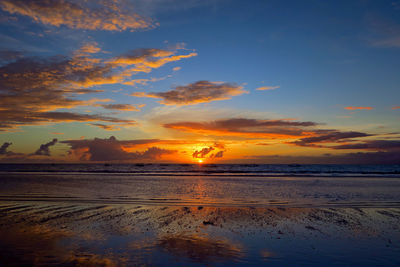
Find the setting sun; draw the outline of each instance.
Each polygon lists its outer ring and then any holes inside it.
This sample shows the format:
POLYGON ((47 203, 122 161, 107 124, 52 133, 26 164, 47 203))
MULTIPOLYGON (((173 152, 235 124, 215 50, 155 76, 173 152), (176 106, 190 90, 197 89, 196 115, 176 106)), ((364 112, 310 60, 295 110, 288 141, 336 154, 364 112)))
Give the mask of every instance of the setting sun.
POLYGON ((204 160, 200 159, 198 161, 199 164, 203 163, 203 161, 204 160))

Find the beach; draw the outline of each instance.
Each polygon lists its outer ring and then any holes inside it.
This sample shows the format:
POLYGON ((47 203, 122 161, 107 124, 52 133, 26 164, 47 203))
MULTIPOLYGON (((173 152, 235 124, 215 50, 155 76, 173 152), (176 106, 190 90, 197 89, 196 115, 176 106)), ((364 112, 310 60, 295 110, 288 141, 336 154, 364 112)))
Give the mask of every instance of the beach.
POLYGON ((269 265, 276 266, 346 266, 351 265, 374 266, 398 266, 400 262, 400 194, 399 190, 400 180, 395 173, 350 176, 346 174, 335 177, 322 172, 311 175, 289 176, 285 173, 268 175, 246 171, 242 172, 220 173, 210 171, 210 167, 198 172, 184 172, 174 176, 169 173, 178 167, 174 165, 161 171, 159 166, 148 166, 149 170, 157 170, 156 174, 143 170, 139 173, 104 172, 104 166, 97 166, 101 171, 73 171, 49 171, 50 166, 19 172, 8 169, 1 174, 0 199, 0 260, 2 265, 11 266, 29 265, 134 266, 138 265, 183 266, 269 265))

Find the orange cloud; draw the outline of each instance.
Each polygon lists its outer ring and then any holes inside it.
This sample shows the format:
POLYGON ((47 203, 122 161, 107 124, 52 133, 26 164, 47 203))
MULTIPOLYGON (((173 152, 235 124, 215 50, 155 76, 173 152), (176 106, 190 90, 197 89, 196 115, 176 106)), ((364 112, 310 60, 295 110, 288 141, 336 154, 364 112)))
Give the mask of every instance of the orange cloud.
POLYGON ((344 109, 349 110, 372 110, 375 108, 371 107, 362 107, 348 106, 349 107, 345 107, 344 109))
POLYGON ((92 123, 88 125, 90 125, 95 126, 108 131, 118 131, 121 129, 117 127, 116 127, 113 125, 108 125, 97 123, 92 123))
POLYGON ((398 109, 400 109, 400 106, 399 106, 392 107, 393 110, 398 109))
POLYGON ((315 130, 305 128, 318 125, 313 122, 299 122, 287 120, 263 120, 240 118, 232 118, 230 119, 225 119, 208 122, 183 122, 169 123, 162 125, 166 128, 203 135, 228 136, 235 136, 247 138, 280 138, 284 139, 286 138, 291 139, 306 136, 312 136, 316 135, 315 130))
POLYGON ((280 86, 264 86, 256 88, 256 90, 272 90, 280 88, 280 86))
POLYGON ((87 54, 95 54, 101 52, 101 48, 99 47, 97 42, 87 42, 89 43, 85 43, 81 48, 77 50, 76 54, 82 56, 86 55, 87 54))
POLYGON ((121 1, 98 1, 89 3, 85 1, 74 1, 60 0, 56 1, 48 0, 37 0, 33 1, 25 0, 2 0, 0 3, 0 8, 5 11, 12 14, 16 14, 29 17, 36 22, 59 27, 63 25, 73 29, 96 30, 118 31, 146 29, 154 28, 156 25, 151 19, 141 16, 133 12, 129 5, 123 5, 121 1))
MULTIPOLYGON (((57 113, 44 113, 62 109, 68 109, 80 106, 89 105, 100 106, 95 102, 106 101, 95 99, 84 101, 72 97, 75 95, 101 92, 103 90, 93 90, 88 88, 98 85, 124 83, 128 84, 133 81, 131 77, 134 73, 126 70, 126 64, 119 65, 115 62, 95 58, 88 56, 99 51, 96 43, 90 43, 77 50, 72 57, 32 58, 16 57, 12 52, 10 57, 5 57, 9 62, 0 68, 0 130, 15 129, 22 125, 29 125, 46 123, 45 117, 49 117, 48 122, 62 122, 62 116, 65 122, 75 121, 106 121, 115 123, 119 120, 108 117, 93 115, 89 117, 73 113, 64 113, 64 117, 57 113)), ((132 51, 130 55, 139 55, 136 59, 136 63, 140 65, 145 62, 152 62, 152 57, 162 57, 157 60, 166 59, 162 56, 168 56, 165 62, 169 62, 180 59, 180 56, 186 57, 189 55, 181 55, 177 57, 168 57, 178 52, 158 49, 141 49, 132 51)), ((117 104, 101 106, 107 109, 132 110, 138 111, 141 106, 137 106, 117 104)), ((142 84, 164 78, 152 78, 141 81, 142 84)), ((156 64, 152 68, 162 66, 161 62, 156 64)), ((126 120, 120 123, 130 123, 135 122, 126 120)))
POLYGON ((170 62, 174 62, 183 59, 193 57, 198 55, 194 52, 188 54, 180 55, 176 55, 178 50, 173 51, 160 49, 137 49, 107 61, 107 63, 114 65, 123 66, 134 66, 126 71, 126 73, 139 72, 143 72, 147 73, 155 68, 159 68, 164 65, 170 62))
POLYGON ((200 103, 204 103, 213 101, 230 99, 233 96, 239 95, 245 93, 242 86, 230 83, 226 83, 203 81, 199 81, 194 83, 183 86, 178 86, 174 89, 166 92, 155 92, 153 93, 137 92, 130 95, 138 97, 160 98, 164 99, 159 103, 166 105, 191 105, 200 103))

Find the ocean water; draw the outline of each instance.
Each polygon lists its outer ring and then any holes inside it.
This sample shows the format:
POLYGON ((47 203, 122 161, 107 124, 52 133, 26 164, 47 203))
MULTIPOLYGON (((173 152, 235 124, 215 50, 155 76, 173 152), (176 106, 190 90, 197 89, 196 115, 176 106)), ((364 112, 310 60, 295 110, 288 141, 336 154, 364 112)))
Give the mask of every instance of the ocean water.
POLYGON ((400 202, 400 165, 207 165, 183 164, 22 164, 0 165, 0 200, 7 201, 15 200, 34 201, 57 201, 70 202, 161 205, 255 206, 280 206, 303 207, 318 206, 383 207, 398 206, 400 202))
POLYGON ((334 177, 339 176, 386 177, 400 177, 400 164, 396 165, 321 165, 275 164, 0 164, 0 172, 61 172, 106 173, 149 174, 150 175, 154 174, 163 175, 181 175, 208 176, 215 175, 219 176, 223 175, 238 176, 322 176, 334 177))

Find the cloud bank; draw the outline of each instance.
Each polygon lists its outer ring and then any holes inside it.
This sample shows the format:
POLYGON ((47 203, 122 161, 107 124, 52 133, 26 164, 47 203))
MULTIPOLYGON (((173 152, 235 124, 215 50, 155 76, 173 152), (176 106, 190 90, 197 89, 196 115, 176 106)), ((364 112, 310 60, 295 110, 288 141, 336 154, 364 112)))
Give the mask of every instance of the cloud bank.
POLYGON ((150 144, 155 142, 158 140, 122 140, 124 141, 117 140, 113 135, 109 138, 103 139, 99 138, 78 140, 70 140, 62 141, 60 142, 70 146, 70 154, 78 156, 80 160, 99 161, 101 162, 106 161, 144 161, 161 159, 162 156, 175 153, 175 151, 152 146, 143 151, 128 152, 127 148, 141 144, 150 144))

